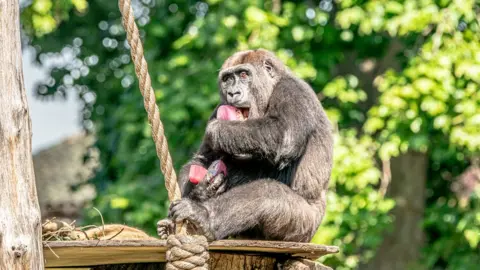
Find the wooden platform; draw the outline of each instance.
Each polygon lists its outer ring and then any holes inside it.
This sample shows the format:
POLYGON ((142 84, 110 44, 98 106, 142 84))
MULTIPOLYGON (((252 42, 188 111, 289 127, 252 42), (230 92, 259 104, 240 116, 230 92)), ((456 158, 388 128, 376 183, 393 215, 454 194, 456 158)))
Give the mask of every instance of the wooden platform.
MULTIPOLYGON (((138 263, 165 263, 166 241, 162 240, 147 241, 143 240, 133 241, 103 240, 90 240, 88 241, 62 241, 44 242, 44 255, 47 268, 88 267, 103 265, 125 264, 138 263)), ((339 251, 338 247, 319 245, 306 243, 264 241, 239 240, 222 240, 209 243, 209 250, 212 255, 211 257, 215 259, 215 254, 238 254, 243 256, 271 258, 277 259, 280 258, 299 257, 314 260, 324 255, 336 253, 339 251)), ((214 269, 221 269, 217 267, 214 269)))

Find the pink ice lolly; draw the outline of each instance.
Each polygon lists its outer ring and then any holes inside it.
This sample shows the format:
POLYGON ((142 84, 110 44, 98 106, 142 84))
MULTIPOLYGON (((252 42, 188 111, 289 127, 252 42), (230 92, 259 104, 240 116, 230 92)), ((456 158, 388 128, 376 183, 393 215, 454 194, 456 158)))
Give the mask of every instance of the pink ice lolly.
POLYGON ((218 108, 217 113, 217 119, 226 120, 237 120, 237 111, 238 109, 232 106, 228 105, 222 105, 218 108))
POLYGON ((189 174, 189 178, 190 182, 196 185, 197 184, 201 181, 202 181, 205 176, 207 173, 207 169, 204 168, 204 167, 197 165, 191 165, 190 167, 189 174))

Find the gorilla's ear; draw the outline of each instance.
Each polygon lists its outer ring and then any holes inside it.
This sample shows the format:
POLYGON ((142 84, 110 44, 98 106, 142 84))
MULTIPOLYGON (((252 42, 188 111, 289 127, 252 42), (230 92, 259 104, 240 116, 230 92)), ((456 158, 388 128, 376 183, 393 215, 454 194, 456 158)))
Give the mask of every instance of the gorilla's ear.
POLYGON ((264 60, 263 65, 268 74, 273 78, 274 76, 275 78, 276 73, 272 64, 269 60, 264 60))

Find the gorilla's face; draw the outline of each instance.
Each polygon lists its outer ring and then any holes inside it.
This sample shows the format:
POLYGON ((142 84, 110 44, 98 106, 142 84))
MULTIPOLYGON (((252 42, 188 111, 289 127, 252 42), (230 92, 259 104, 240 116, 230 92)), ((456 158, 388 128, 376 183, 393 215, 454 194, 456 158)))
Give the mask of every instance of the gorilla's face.
POLYGON ((280 74, 285 71, 285 66, 271 53, 265 50, 260 49, 256 50, 249 50, 236 53, 226 60, 221 69, 218 79, 222 103, 233 106, 241 110, 244 118, 255 118, 264 115, 270 97, 280 74))
POLYGON ((248 117, 248 113, 251 106, 253 97, 251 97, 251 90, 253 81, 254 67, 250 64, 241 64, 222 70, 219 75, 220 87, 222 97, 226 104, 233 106, 242 110, 242 114, 246 117, 248 117))

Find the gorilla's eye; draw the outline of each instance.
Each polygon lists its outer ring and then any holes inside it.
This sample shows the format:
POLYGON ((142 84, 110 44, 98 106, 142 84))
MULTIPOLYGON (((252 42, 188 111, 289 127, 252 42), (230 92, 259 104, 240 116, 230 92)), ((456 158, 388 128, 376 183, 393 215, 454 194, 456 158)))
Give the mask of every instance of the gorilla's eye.
POLYGON ((244 79, 248 77, 248 75, 246 71, 242 71, 240 74, 240 77, 244 79))
POLYGON ((265 61, 264 64, 264 66, 268 73, 269 71, 269 73, 272 72, 273 68, 272 64, 268 61, 265 61))
POLYGON ((222 81, 225 82, 227 82, 230 77, 231 79, 231 75, 226 75, 222 77, 222 81))

